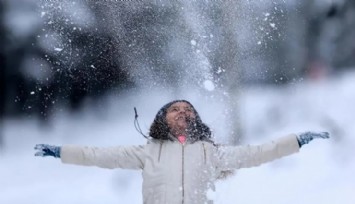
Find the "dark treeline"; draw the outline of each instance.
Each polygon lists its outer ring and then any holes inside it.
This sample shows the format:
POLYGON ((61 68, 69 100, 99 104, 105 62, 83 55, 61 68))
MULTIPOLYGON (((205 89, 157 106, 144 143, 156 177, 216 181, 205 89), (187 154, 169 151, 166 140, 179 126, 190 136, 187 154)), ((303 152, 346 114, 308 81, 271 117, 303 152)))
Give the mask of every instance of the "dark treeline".
MULTIPOLYGON (((0 64, 1 68, 0 95, 0 106, 1 117, 9 116, 37 115, 46 120, 58 104, 77 110, 85 99, 89 97, 98 99, 108 91, 113 90, 118 93, 125 89, 135 87, 137 81, 132 78, 142 61, 153 70, 154 74, 166 81, 176 83, 178 70, 192 61, 166 60, 167 50, 162 48, 169 42, 175 39, 174 33, 178 33, 180 29, 186 29, 186 35, 194 36, 193 29, 189 30, 186 22, 177 22, 181 16, 174 6, 164 7, 147 3, 129 7, 128 4, 116 6, 114 15, 108 12, 110 8, 109 2, 99 4, 92 1, 80 1, 90 15, 91 22, 80 26, 73 24, 72 13, 66 13, 59 8, 61 1, 44 1, 50 3, 31 9, 39 16, 44 12, 40 22, 34 25, 32 30, 24 35, 17 35, 8 25, 5 18, 10 12, 10 1, 0 1, 0 64), (127 47, 130 47, 131 53, 127 54, 127 47)), ((292 52, 292 43, 284 39, 277 40, 273 39, 268 42, 269 46, 257 50, 251 53, 263 55, 273 62, 270 67, 276 67, 267 74, 266 82, 273 83, 281 78, 282 83, 287 83, 297 76, 303 76, 314 68, 314 62, 320 62, 329 67, 341 68, 355 66, 354 50, 355 22, 350 16, 354 16, 355 4, 353 0, 348 0, 341 4, 334 4, 322 10, 316 10, 312 5, 313 1, 303 1, 299 3, 301 10, 295 11, 293 19, 284 16, 292 13, 289 9, 285 15, 275 15, 275 21, 285 24, 279 29, 287 29, 286 24, 292 21, 302 21, 303 31, 298 37, 306 53, 297 51, 292 52), (292 64, 292 60, 287 61, 296 71, 285 70, 285 62, 288 57, 298 62, 292 64), (329 37, 329 31, 336 28, 338 32, 335 36, 329 37), (324 38, 331 42, 329 46, 323 46, 324 38), (302 55, 307 55, 303 61, 298 60, 302 55), (291 52, 294 58, 285 55, 291 52)), ((234 28, 224 29, 232 20, 227 19, 234 15, 222 14, 225 9, 232 13, 233 7, 215 5, 216 8, 201 9, 201 15, 210 16, 208 24, 220 30, 216 32, 211 29, 220 47, 213 52, 206 55, 211 60, 212 68, 215 72, 219 72, 218 67, 224 65, 232 69, 235 65, 234 60, 242 61, 243 55, 234 50, 238 48, 238 42, 233 38, 234 28), (225 19, 220 20, 219 15, 223 15, 225 19), (231 62, 225 61, 232 58, 231 62), (218 36, 218 32, 224 35, 218 36)), ((237 66, 241 73, 250 67, 237 66)), ((251 78, 259 74, 251 72, 251 78)), ((29 5, 21 5, 26 9, 29 5)))
POLYGON ((28 116, 37 115, 43 119, 47 119, 57 105, 68 107, 75 111, 79 108, 85 98, 89 97, 96 99, 103 95, 109 90, 113 90, 118 93, 122 90, 133 87, 133 83, 129 80, 127 71, 121 68, 119 56, 119 52, 116 48, 114 40, 108 35, 102 32, 80 32, 73 30, 71 25, 64 23, 53 27, 47 25, 48 21, 42 22, 40 26, 34 29, 32 33, 25 35, 20 39, 5 26, 4 13, 6 7, 5 3, 1 1, 0 19, 1 47, 0 53, 1 73, 1 116, 28 116), (70 57, 68 52, 63 53, 51 51, 40 45, 40 37, 44 37, 47 31, 52 32, 58 32, 65 39, 70 40, 70 57))

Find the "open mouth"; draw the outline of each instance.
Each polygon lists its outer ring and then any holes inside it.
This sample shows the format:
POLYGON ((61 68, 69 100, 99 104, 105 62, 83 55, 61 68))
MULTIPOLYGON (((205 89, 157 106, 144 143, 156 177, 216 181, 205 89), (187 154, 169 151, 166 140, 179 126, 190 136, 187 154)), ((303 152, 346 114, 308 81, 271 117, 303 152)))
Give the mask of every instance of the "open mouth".
POLYGON ((175 119, 177 120, 186 120, 186 117, 182 116, 180 116, 175 119))
POLYGON ((176 116, 176 121, 180 122, 184 122, 188 124, 189 124, 193 123, 193 119, 191 117, 185 116, 178 116, 177 118, 176 116))

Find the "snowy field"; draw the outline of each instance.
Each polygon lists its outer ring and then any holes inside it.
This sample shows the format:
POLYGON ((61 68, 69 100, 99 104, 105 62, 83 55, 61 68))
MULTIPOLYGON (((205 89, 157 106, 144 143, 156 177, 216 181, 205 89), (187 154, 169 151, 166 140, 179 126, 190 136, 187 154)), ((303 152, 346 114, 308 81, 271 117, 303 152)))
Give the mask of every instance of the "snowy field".
MULTIPOLYGON (((299 153, 256 168, 238 170, 236 175, 217 184, 217 193, 210 195, 219 204, 317 204, 355 204, 355 198, 355 83, 355 72, 349 72, 339 76, 314 82, 306 81, 282 87, 265 86, 261 87, 250 87, 243 90, 240 99, 241 112, 245 135, 244 143, 258 144, 292 132, 298 133, 307 130, 326 130, 331 132, 331 139, 314 141, 303 147, 299 153)), ((133 106, 137 106, 141 126, 144 132, 149 128, 155 114, 161 106, 175 98, 171 94, 151 91, 147 95, 142 93, 123 97, 110 96, 106 102, 102 104, 99 111, 93 109, 89 102, 81 114, 68 114, 65 110, 57 113, 47 127, 33 119, 23 120, 6 119, 2 133, 5 137, 5 149, 0 151, 0 204, 81 204, 116 204, 120 203, 141 204, 141 173, 127 170, 112 170, 61 164, 58 159, 34 157, 34 145, 38 143, 58 144, 77 144, 103 146, 118 145, 144 144, 145 140, 135 130, 133 124, 133 106)), ((215 130, 215 136, 224 135, 222 122, 224 105, 215 100, 201 99, 189 93, 184 97, 193 103, 206 123, 215 130)))

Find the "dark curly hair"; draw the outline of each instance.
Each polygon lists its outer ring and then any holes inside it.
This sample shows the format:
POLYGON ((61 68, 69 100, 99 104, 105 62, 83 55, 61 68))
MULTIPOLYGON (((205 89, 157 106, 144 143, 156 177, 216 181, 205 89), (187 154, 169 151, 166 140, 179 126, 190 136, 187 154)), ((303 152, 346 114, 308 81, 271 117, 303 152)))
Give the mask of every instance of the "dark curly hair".
POLYGON ((152 138, 160 140, 170 140, 169 136, 168 135, 170 131, 170 128, 169 128, 166 120, 167 110, 169 107, 175 103, 180 102, 184 102, 190 105, 192 108, 194 112, 195 116, 192 127, 190 138, 193 142, 201 140, 206 141, 212 142, 213 144, 212 138, 212 134, 210 129, 207 125, 203 123, 198 113, 191 103, 189 101, 183 100, 175 100, 173 101, 168 103, 161 108, 156 115, 154 120, 150 128, 149 135, 152 138))

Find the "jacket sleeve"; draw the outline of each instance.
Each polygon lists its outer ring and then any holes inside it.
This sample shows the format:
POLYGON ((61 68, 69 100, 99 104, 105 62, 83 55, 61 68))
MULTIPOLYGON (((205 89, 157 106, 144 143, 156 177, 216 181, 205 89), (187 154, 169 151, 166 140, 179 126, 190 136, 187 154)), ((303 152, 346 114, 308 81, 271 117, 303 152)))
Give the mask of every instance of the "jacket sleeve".
POLYGON ((299 147, 296 135, 292 134, 281 138, 277 140, 273 141, 260 145, 253 146, 249 145, 245 146, 220 146, 217 148, 218 166, 221 170, 226 170, 244 168, 258 166, 264 163, 295 153, 299 151, 299 147))
POLYGON ((96 147, 79 146, 69 145, 65 145, 61 147, 61 151, 60 156, 63 163, 80 165, 87 166, 97 166, 97 167, 113 169, 113 168, 134 169, 142 169, 144 164, 144 146, 122 146, 102 148, 96 147))

